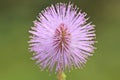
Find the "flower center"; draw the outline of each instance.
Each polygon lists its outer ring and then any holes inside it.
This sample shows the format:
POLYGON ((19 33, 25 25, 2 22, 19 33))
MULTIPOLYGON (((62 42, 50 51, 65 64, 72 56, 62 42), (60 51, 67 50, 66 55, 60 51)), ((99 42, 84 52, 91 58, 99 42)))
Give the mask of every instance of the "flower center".
POLYGON ((55 34, 53 40, 54 38, 53 46, 55 46, 55 50, 58 51, 62 52, 63 53, 65 51, 67 51, 70 41, 70 34, 67 27, 62 23, 63 24, 60 24, 58 28, 55 30, 55 34))

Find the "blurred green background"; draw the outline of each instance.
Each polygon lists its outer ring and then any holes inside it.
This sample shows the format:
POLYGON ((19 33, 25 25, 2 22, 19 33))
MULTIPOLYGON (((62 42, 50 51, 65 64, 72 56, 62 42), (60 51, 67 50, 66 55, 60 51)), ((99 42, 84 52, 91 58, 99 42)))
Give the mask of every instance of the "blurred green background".
MULTIPOLYGON (((39 12, 51 4, 59 2, 68 2, 68 0, 0 0, 0 80, 57 80, 56 78, 56 74, 50 74, 49 72, 45 71, 41 71, 35 63, 35 62, 30 59, 32 55, 33 54, 29 52, 28 47, 28 43, 26 42, 30 39, 28 38, 29 34, 28 31, 33 24, 32 21, 34 21, 39 12)), ((67 80, 120 80, 120 0, 72 0, 70 1, 76 4, 76 5, 90 16, 90 21, 91 21, 96 25, 96 29, 97 39, 98 43, 96 45, 98 49, 95 52, 93 57, 90 57, 84 69, 80 70, 79 69, 71 71, 72 72, 67 72, 67 80)))

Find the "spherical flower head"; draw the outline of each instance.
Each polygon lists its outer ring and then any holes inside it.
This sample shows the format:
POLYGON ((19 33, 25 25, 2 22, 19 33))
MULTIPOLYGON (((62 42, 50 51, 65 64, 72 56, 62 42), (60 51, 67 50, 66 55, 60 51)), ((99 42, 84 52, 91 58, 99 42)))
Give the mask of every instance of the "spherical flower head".
POLYGON ((41 12, 37 18, 38 19, 34 21, 34 25, 30 31, 29 32, 33 35, 31 36, 30 37, 30 50, 34 52, 33 59, 35 59, 37 64, 41 66, 40 67, 42 70, 47 69, 50 71, 56 70, 54 71, 58 72, 59 71, 70 70, 73 68, 81 68, 86 62, 88 58, 88 57, 92 55, 91 53, 93 52, 95 48, 93 45, 95 42, 95 34, 94 25, 90 24, 92 23, 87 23, 88 18, 86 18, 86 13, 80 11, 77 7, 70 3, 69 4, 61 3, 57 3, 59 4, 52 5, 49 7, 48 7, 42 11, 41 12))

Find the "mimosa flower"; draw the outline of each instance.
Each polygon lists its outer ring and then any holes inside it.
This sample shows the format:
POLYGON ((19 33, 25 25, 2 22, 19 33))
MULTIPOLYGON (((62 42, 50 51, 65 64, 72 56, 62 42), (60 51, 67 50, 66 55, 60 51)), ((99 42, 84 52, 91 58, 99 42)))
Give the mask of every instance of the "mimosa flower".
POLYGON ((52 5, 49 7, 48 7, 42 11, 41 12, 37 18, 38 19, 34 21, 34 25, 32 28, 32 30, 28 31, 33 35, 29 37, 32 39, 28 42, 30 42, 30 50, 34 52, 33 59, 35 59, 38 65, 40 65, 41 69, 47 69, 53 72, 54 68, 56 72, 61 71, 70 70, 73 68, 81 68, 86 62, 88 58, 88 57, 92 55, 91 53, 93 52, 95 48, 93 45, 95 43, 95 39, 94 41, 96 35, 95 34, 94 25, 90 24, 92 23, 87 23, 88 18, 86 18, 86 13, 80 11, 77 7, 72 4, 71 4, 57 3, 59 4, 52 5))

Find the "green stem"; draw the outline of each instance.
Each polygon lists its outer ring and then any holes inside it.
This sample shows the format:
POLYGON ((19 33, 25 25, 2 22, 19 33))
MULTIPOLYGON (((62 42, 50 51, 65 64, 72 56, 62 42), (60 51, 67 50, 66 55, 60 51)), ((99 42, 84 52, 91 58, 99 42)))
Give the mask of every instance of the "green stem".
POLYGON ((64 72, 60 71, 59 71, 57 76, 58 80, 66 80, 66 76, 64 72))

